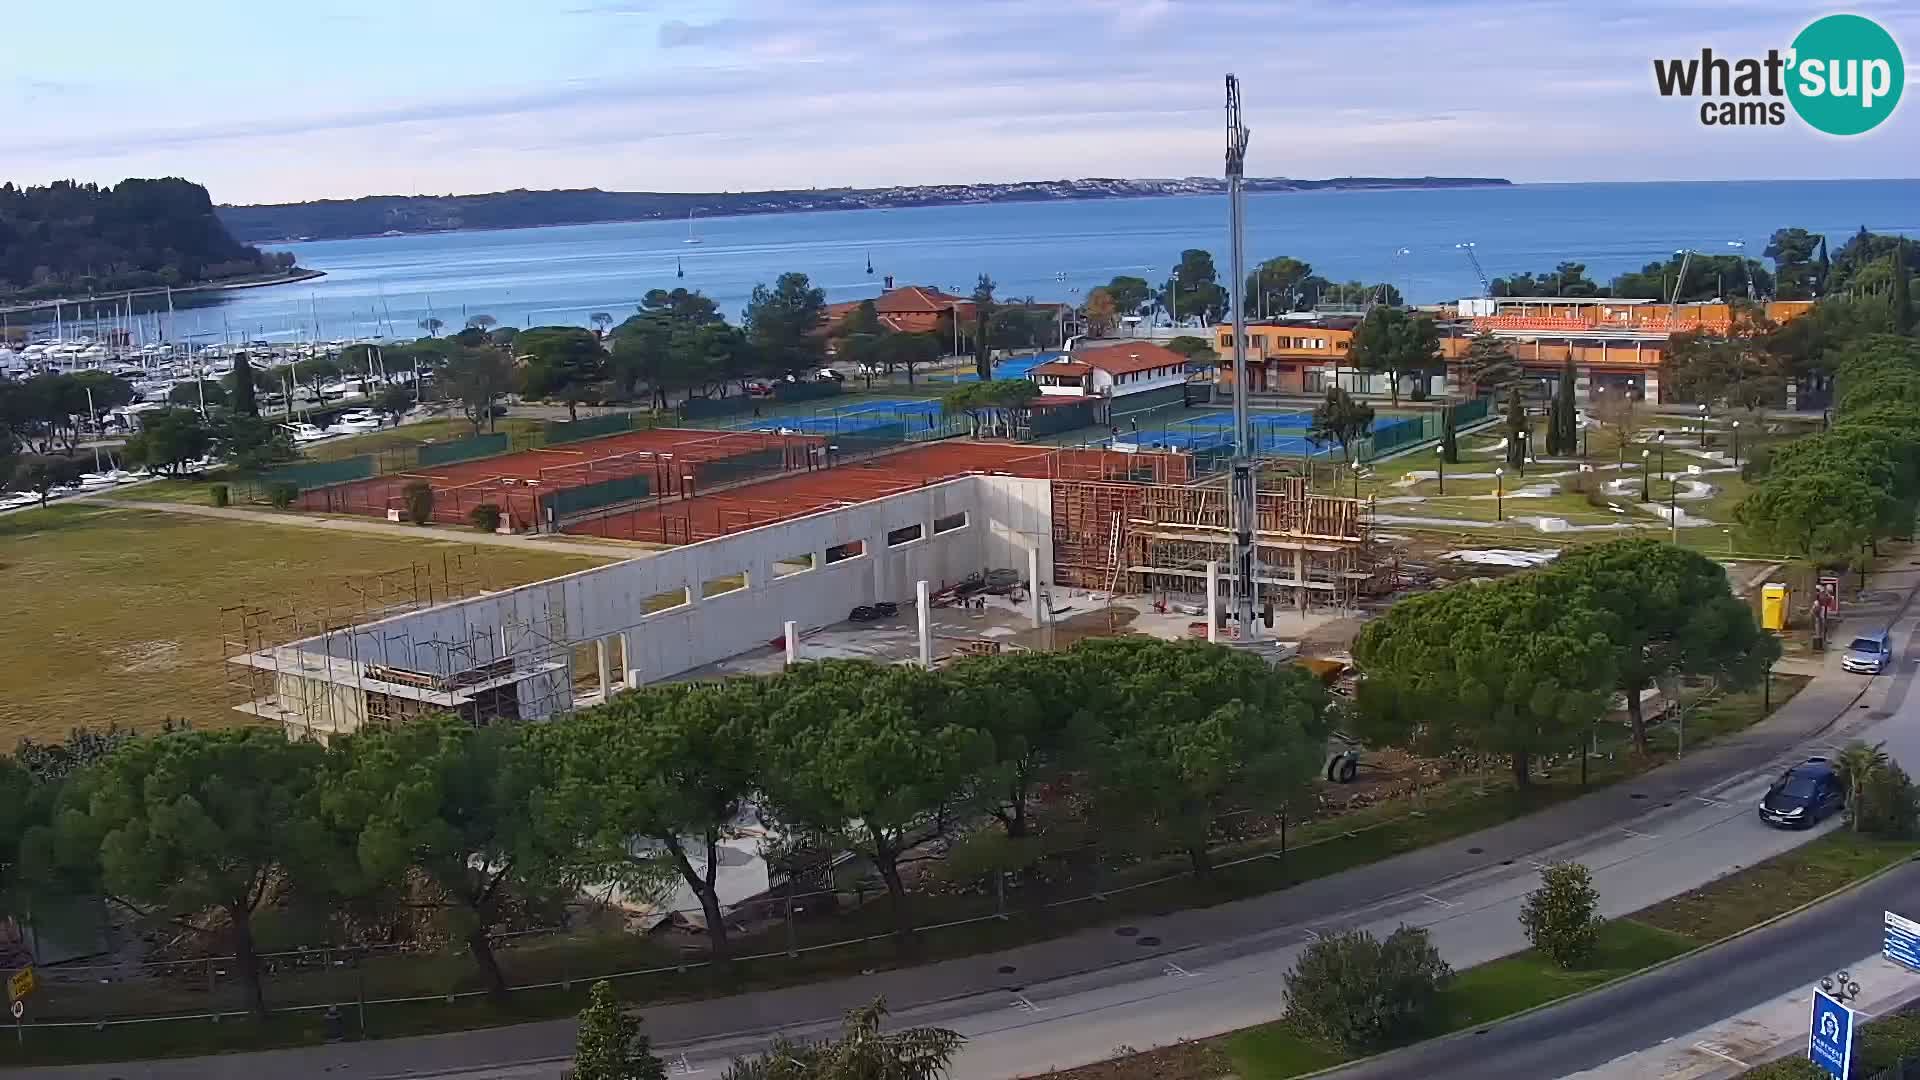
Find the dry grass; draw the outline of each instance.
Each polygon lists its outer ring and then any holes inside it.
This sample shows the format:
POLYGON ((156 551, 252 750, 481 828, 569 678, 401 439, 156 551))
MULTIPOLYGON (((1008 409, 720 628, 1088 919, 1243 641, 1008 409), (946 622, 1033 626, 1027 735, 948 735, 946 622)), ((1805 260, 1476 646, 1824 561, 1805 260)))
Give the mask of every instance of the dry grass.
MULTIPOLYGON (((102 504, 72 504, 0 518, 0 669, 7 672, 8 693, 0 697, 0 749, 21 737, 62 738, 72 726, 117 723, 146 730, 173 716, 209 726, 241 722, 229 706, 221 645, 230 632, 221 609, 246 602, 278 612, 339 597, 347 580, 474 549, 439 539, 410 540, 121 509, 102 504)), ((597 565, 599 561, 577 555, 485 546, 466 561, 489 588, 520 584, 597 565)))

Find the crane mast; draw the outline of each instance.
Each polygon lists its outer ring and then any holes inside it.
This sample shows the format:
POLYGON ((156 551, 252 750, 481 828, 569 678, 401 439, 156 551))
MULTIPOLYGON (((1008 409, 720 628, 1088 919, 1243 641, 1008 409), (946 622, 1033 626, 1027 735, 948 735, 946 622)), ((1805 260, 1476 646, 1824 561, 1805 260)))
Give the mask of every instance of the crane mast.
POLYGON ((1230 500, 1233 548, 1234 607, 1241 637, 1250 638, 1256 634, 1255 607, 1257 590, 1255 532, 1257 521, 1256 494, 1248 400, 1248 381, 1244 308, 1243 197, 1244 162, 1250 134, 1243 120, 1238 79, 1230 73, 1225 76, 1227 120, 1225 170, 1228 192, 1230 243, 1230 300, 1233 334, 1232 350, 1234 450, 1230 465, 1230 500))

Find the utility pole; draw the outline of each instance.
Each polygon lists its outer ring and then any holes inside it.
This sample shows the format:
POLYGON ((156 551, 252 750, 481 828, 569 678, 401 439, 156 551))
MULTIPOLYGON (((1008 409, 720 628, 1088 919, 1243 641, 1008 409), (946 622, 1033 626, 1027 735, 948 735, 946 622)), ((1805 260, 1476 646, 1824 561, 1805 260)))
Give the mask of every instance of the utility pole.
POLYGON ((1230 467, 1230 506, 1232 511, 1235 608, 1242 639, 1255 637, 1256 554, 1255 533, 1257 518, 1255 483, 1248 406, 1248 375, 1245 344, 1243 245, 1243 195, 1244 161, 1250 134, 1243 121, 1238 79, 1230 72, 1225 79, 1227 102, 1227 146, 1224 171, 1228 187, 1230 239, 1230 302, 1232 310, 1233 399, 1234 449, 1230 467))

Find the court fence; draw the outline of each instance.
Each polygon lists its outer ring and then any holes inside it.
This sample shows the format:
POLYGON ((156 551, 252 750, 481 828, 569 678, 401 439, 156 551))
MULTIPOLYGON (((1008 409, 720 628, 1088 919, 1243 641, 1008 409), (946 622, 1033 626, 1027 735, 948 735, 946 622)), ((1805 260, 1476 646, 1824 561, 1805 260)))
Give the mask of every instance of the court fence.
POLYGON ((506 432, 473 436, 457 440, 422 444, 416 449, 414 465, 422 466, 443 465, 503 454, 512 450, 510 436, 506 432))
POLYGON ((558 445, 628 432, 641 426, 634 412, 616 412, 570 421, 549 421, 544 426, 543 433, 545 445, 558 445))
POLYGON ((296 492, 373 477, 377 472, 376 459, 371 455, 361 455, 341 459, 290 463, 258 474, 253 478, 252 485, 262 497, 269 496, 276 487, 292 487, 296 492))

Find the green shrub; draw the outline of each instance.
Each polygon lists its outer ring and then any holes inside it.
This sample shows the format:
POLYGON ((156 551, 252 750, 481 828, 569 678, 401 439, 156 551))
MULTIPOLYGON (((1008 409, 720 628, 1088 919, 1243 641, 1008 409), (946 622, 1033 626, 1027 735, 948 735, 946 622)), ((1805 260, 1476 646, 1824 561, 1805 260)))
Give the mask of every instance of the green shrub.
POLYGON ((1797 1055, 1784 1058, 1752 1069, 1740 1075, 1740 1080, 1830 1080, 1829 1074, 1806 1058, 1803 1051, 1797 1055))
POLYGON ((479 531, 488 533, 497 532, 503 516, 501 507, 493 503, 481 503, 473 508, 468 515, 469 522, 479 531))
POLYGON ((1422 929, 1402 926, 1383 941, 1358 930, 1325 937, 1311 944, 1285 976, 1288 1021, 1303 1032, 1354 1052, 1374 1051, 1397 1044, 1427 1032, 1436 1016, 1440 991, 1453 974, 1422 929))
POLYGON ((230 505, 230 488, 227 483, 211 484, 210 491, 211 504, 216 507, 226 507, 230 505))
POLYGON ((429 482, 422 480, 416 480, 408 483, 403 489, 403 494, 407 519, 414 524, 424 526, 432 521, 434 502, 434 492, 429 482))
POLYGON ((1547 866, 1541 871, 1542 885, 1527 895, 1520 917, 1526 936, 1533 946, 1563 968, 1575 968, 1590 960, 1596 948, 1601 919, 1596 915, 1598 896, 1587 867, 1578 863, 1564 862, 1547 866))
POLYGON ((296 485, 289 483, 278 483, 271 486, 269 490, 269 500, 272 506, 278 509, 286 509, 292 506, 299 494, 299 490, 296 485))
POLYGON ((1897 763, 1890 762, 1868 774, 1862 785, 1857 830, 1868 834, 1892 838, 1913 837, 1920 826, 1920 793, 1908 775, 1897 763))

